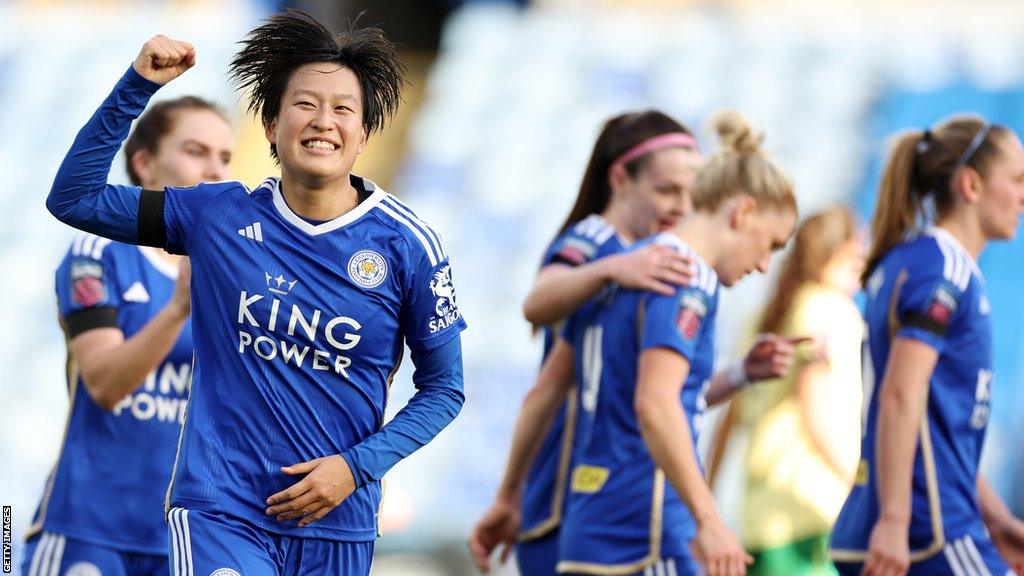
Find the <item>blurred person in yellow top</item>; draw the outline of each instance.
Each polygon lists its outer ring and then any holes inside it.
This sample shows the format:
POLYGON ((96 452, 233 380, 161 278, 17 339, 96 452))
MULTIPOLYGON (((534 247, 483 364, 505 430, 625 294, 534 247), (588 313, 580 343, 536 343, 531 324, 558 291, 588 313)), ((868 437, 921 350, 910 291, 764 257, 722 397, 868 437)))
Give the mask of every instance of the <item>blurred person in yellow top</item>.
POLYGON ((742 530, 746 547, 756 559, 748 574, 755 576, 814 576, 836 574, 827 555, 828 535, 853 482, 859 455, 861 389, 859 356, 864 323, 853 299, 863 265, 862 247, 854 217, 846 207, 835 207, 810 217, 799 227, 793 247, 778 277, 774 293, 762 317, 758 332, 813 336, 819 345, 801 347, 788 377, 746 388, 736 401, 737 422, 749 432, 742 516, 742 530))

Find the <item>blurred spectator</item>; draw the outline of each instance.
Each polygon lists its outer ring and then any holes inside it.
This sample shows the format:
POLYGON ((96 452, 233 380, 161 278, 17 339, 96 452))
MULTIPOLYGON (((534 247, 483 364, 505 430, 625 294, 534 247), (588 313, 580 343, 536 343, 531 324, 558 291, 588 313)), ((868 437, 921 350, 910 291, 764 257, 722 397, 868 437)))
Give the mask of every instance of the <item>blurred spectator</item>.
POLYGON ((861 389, 859 355, 864 323, 852 299, 863 264, 861 244, 851 212, 844 207, 836 207, 809 217, 798 230, 792 251, 782 266, 773 295, 760 322, 759 331, 787 336, 810 335, 816 341, 801 348, 788 378, 765 382, 746 389, 735 402, 735 421, 750 433, 745 463, 745 485, 742 513, 742 532, 746 547, 756 559, 748 574, 755 576, 816 576, 836 573, 827 556, 828 534, 852 484, 859 453, 861 389))

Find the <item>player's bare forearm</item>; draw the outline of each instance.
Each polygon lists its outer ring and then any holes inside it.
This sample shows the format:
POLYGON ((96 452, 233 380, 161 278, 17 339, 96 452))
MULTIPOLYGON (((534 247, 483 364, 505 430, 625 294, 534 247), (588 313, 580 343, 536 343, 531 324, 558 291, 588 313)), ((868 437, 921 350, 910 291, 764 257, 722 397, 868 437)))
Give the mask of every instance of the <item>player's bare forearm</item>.
POLYGON ((536 382, 525 398, 514 428, 513 438, 508 461, 503 478, 498 491, 498 498, 508 502, 519 502, 522 486, 525 476, 535 457, 542 440, 550 428, 560 407, 564 402, 573 381, 573 347, 562 339, 558 339, 542 368, 536 382))
POLYGON ((783 337, 768 332, 759 336, 744 358, 717 372, 711 380, 706 398, 708 406, 716 405, 731 398, 733 394, 747 385, 759 381, 785 377, 792 367, 796 346, 809 342, 811 338, 804 336, 783 337))
POLYGON ((188 310, 182 310, 180 305, 172 301, 131 337, 125 340, 121 330, 114 328, 99 328, 82 333, 72 340, 72 349, 86 388, 92 398, 104 409, 111 410, 127 395, 139 386, 150 372, 157 367, 170 352, 178 338, 188 316, 188 310))
POLYGON ((934 349, 919 341, 896 337, 879 394, 879 417, 877 447, 878 458, 877 470, 880 504, 880 518, 902 523, 910 523, 911 497, 914 457, 925 404, 923 396, 938 357, 934 349))
POLYGON ((980 510, 983 521, 990 532, 998 532, 1001 527, 1014 518, 1014 516, 995 490, 983 475, 979 473, 977 481, 977 490, 980 510))
POLYGON ((538 325, 555 324, 573 313, 611 280, 607 259, 604 259, 574 267, 563 264, 550 264, 541 270, 530 292, 524 302, 523 309, 524 317, 533 324, 538 325))
POLYGON ((635 401, 635 408, 642 435, 654 461, 663 472, 682 498, 699 524, 718 516, 711 491, 701 471, 691 441, 691 433, 685 412, 679 399, 681 385, 686 379, 690 366, 686 358, 676 352, 666 349, 657 348, 644 351, 641 355, 635 401))

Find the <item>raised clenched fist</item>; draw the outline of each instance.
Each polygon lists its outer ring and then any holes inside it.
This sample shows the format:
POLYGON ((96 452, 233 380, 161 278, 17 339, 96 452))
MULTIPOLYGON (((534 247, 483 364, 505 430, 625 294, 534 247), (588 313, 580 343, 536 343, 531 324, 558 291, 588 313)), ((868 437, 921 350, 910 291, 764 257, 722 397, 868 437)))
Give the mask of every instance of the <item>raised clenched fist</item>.
POLYGON ((157 35, 144 44, 133 64, 135 71, 148 80, 163 85, 178 77, 195 64, 195 48, 189 43, 168 38, 162 35, 157 35))

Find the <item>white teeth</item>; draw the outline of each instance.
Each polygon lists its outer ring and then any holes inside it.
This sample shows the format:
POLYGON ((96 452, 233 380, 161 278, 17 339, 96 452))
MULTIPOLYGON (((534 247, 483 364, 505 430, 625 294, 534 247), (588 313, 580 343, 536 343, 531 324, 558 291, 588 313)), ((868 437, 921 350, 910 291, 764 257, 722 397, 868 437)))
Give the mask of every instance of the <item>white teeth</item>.
POLYGON ((325 150, 332 151, 336 149, 335 145, 329 142, 320 140, 310 140, 303 145, 307 148, 312 148, 325 150))

